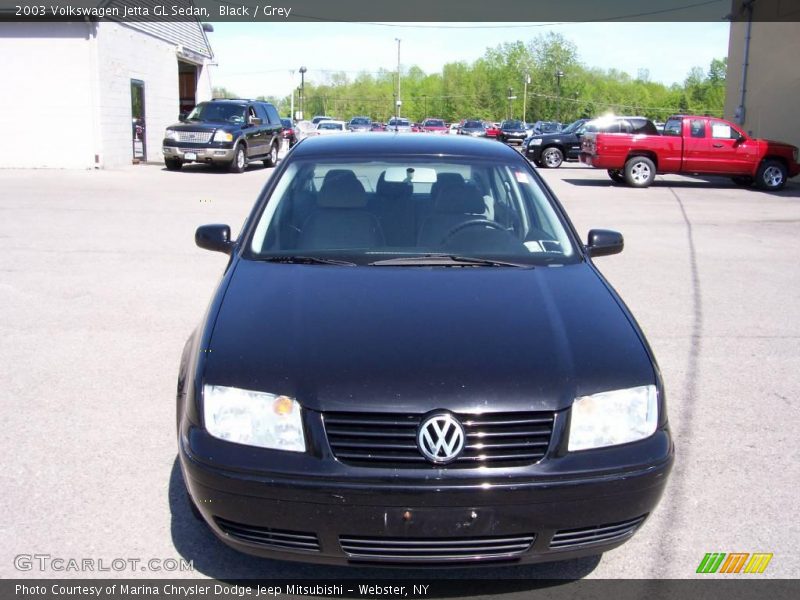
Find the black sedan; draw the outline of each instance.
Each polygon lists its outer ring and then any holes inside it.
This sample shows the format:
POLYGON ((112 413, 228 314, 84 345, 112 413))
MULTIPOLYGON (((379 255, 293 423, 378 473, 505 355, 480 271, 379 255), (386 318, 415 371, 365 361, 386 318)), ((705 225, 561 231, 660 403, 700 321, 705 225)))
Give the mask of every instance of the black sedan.
POLYGON ((177 419, 180 462, 193 510, 224 543, 247 554, 323 563, 464 565, 549 561, 597 554, 622 544, 641 528, 660 500, 674 458, 662 381, 652 352, 630 312, 595 266, 592 258, 622 251, 622 235, 608 230, 591 230, 584 246, 556 198, 529 163, 509 146, 461 137, 390 134, 379 136, 334 136, 301 140, 268 181, 235 241, 228 225, 206 225, 196 231, 196 244, 231 256, 204 319, 186 344, 179 373, 177 419))

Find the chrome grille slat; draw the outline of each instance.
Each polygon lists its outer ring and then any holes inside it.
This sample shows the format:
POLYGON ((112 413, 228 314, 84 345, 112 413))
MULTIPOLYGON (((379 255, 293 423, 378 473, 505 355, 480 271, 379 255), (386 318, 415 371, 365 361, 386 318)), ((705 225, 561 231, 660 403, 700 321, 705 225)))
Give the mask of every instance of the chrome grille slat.
POLYGON ((586 544, 609 543, 632 535, 645 519, 647 514, 637 518, 615 523, 583 528, 557 531, 550 542, 550 548, 554 549, 569 548, 586 544))
POLYGON ((385 413, 381 414, 336 412, 323 415, 327 437, 335 457, 345 463, 361 466, 408 468, 474 468, 482 466, 509 466, 534 464, 545 456, 551 440, 554 417, 553 412, 528 412, 512 413, 456 414, 465 430, 465 448, 460 457, 447 465, 433 465, 424 458, 417 447, 417 429, 424 415, 385 413))
POLYGON ((345 536, 339 536, 340 546, 350 560, 389 562, 442 562, 468 560, 492 560, 513 559, 528 551, 533 543, 536 535, 530 535, 467 538, 388 538, 345 536))
POLYGON ((222 531, 233 538, 250 543, 268 547, 293 550, 320 552, 318 537, 312 533, 289 531, 238 523, 219 517, 215 517, 215 521, 222 531))

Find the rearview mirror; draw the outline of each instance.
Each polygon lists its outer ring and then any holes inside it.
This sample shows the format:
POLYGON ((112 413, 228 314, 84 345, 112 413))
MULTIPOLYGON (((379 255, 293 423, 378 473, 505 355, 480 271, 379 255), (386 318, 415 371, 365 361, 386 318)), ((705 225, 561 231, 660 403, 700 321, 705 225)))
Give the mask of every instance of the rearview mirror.
POLYGON ((624 239, 621 233, 612 230, 596 229, 591 229, 588 234, 588 240, 586 248, 591 257, 595 257, 616 254, 620 253, 624 247, 624 239))
POLYGON ((230 226, 223 224, 211 224, 199 227, 196 231, 195 236, 195 241, 197 246, 204 249, 230 254, 233 247, 233 243, 230 238, 231 234, 230 226))

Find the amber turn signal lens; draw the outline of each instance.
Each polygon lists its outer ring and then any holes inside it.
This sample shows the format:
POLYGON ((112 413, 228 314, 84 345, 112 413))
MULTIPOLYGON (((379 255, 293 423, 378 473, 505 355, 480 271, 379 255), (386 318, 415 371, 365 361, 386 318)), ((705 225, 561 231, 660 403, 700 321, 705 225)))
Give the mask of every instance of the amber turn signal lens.
POLYGON ((286 396, 278 396, 275 400, 273 404, 273 409, 275 413, 280 416, 290 415, 292 411, 294 403, 292 399, 286 396))

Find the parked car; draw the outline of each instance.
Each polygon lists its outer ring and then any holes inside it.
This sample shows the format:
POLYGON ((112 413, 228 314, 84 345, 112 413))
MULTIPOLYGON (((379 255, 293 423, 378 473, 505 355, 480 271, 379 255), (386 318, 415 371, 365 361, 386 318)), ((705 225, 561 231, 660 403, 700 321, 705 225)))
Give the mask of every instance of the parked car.
POLYGON ((668 118, 662 136, 656 132, 626 132, 614 135, 602 132, 588 132, 584 136, 580 158, 587 165, 608 170, 611 180, 637 187, 646 187, 652 184, 657 173, 699 174, 728 176, 738 185, 749 186, 753 184, 764 190, 775 191, 783 188, 787 179, 799 175, 798 147, 782 142, 752 138, 731 122, 718 118, 703 116, 680 115, 668 118))
POLYGON ((345 122, 340 120, 324 120, 319 122, 316 126, 317 135, 326 135, 343 133, 348 132, 348 130, 345 122))
POLYGON ((445 123, 442 119, 432 118, 427 118, 422 122, 421 127, 422 131, 427 133, 444 134, 448 133, 448 129, 445 123))
POLYGON ((176 123, 168 127, 165 132, 162 148, 166 168, 170 170, 180 170, 183 164, 194 162, 226 166, 233 172, 242 173, 251 161, 262 160, 265 166, 276 166, 281 134, 283 127, 277 111, 272 104, 258 101, 226 99, 199 103, 187 117, 185 122, 176 123))
POLYGON ((460 133, 460 131, 461 123, 456 123, 454 122, 449 125, 448 129, 448 133, 451 134, 456 134, 460 133))
POLYGON ((527 135, 527 126, 523 121, 517 120, 506 120, 501 123, 500 131, 498 135, 498 140, 510 144, 520 144, 521 146, 527 135))
POLYGON ((458 133, 462 135, 468 135, 474 137, 486 137, 486 126, 481 120, 465 120, 459 129, 458 133))
POLYGON ((348 130, 352 132, 367 132, 371 130, 372 121, 369 117, 362 116, 358 117, 353 117, 350 121, 347 126, 348 130))
POLYGON ((546 121, 536 121, 533 126, 533 134, 536 135, 554 133, 560 132, 562 129, 562 124, 558 122, 546 121))
POLYGON ((382 123, 378 122, 373 122, 371 126, 370 131, 384 131, 386 130, 386 126, 382 123))
POLYGON ((334 120, 334 118, 329 116, 327 116, 317 115, 312 118, 312 124, 316 126, 320 122, 326 120, 334 120))
POLYGON ((386 128, 387 131, 400 132, 412 132, 412 125, 409 119, 403 118, 398 118, 392 117, 388 122, 386 128))
POLYGON ((486 137, 497 139, 500 133, 500 129, 499 124, 488 122, 484 122, 485 131, 486 133, 486 137))
POLYGON ((302 120, 295 123, 294 133, 298 141, 299 141, 308 137, 312 137, 317 135, 317 131, 315 126, 313 125, 311 121, 306 120, 302 120))
POLYGON ((230 256, 206 315, 185 344, 178 378, 176 414, 179 462, 192 510, 223 543, 241 552, 275 558, 347 565, 353 563, 454 566, 552 561, 602 553, 628 541, 654 511, 666 486, 674 455, 660 371, 642 330, 592 260, 623 250, 621 233, 592 229, 584 245, 559 202, 528 162, 507 145, 446 136, 338 136, 312 138, 297 146, 267 182, 236 240, 228 225, 204 225, 194 234, 198 246, 230 256))
POLYGON ((281 132, 281 138, 286 139, 290 149, 297 141, 297 137, 295 131, 295 127, 292 119, 288 118, 282 118, 281 121, 283 128, 281 132))
POLYGON ((548 168, 557 168, 565 161, 574 161, 580 158, 582 138, 586 132, 603 132, 618 133, 622 132, 646 134, 658 134, 652 122, 643 117, 609 116, 593 120, 579 119, 557 133, 534 135, 527 139, 524 146, 526 156, 538 166, 548 168))

